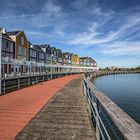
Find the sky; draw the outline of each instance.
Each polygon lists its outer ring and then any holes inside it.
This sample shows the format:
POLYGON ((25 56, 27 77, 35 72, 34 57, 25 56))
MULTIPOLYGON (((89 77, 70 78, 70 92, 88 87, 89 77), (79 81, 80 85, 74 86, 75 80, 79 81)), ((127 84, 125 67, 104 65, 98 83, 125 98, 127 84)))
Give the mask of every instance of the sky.
POLYGON ((91 57, 97 61, 98 66, 103 68, 108 66, 125 67, 135 67, 140 66, 140 0, 4 0, 0 0, 0 27, 4 28, 8 31, 19 30, 24 30, 25 33, 29 41, 33 44, 49 44, 54 47, 62 49, 63 52, 68 51, 79 55, 80 57, 87 56, 91 57))

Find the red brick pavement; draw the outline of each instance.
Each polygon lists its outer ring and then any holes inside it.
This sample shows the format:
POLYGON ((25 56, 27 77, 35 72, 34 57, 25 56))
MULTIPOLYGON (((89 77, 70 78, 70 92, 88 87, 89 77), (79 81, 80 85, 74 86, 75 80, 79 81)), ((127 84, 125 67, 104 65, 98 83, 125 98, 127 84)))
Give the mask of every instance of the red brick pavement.
POLYGON ((18 132, 22 130, 25 126, 39 111, 57 92, 59 90, 66 84, 71 81, 71 80, 79 77, 81 75, 70 75, 72 76, 67 76, 62 78, 56 79, 49 81, 44 82, 33 86, 18 90, 2 96, 0 96, 0 140, 10 140, 14 138, 17 134, 18 132))

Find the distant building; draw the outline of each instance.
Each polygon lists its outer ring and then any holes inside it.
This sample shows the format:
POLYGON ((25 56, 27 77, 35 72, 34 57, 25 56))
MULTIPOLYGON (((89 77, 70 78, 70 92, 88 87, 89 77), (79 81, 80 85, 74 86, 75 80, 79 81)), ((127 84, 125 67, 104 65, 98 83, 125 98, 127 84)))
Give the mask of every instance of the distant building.
POLYGON ((62 65, 67 65, 67 59, 65 54, 63 52, 62 57, 62 65))
POLYGON ((51 51, 53 64, 57 64, 57 49, 55 47, 51 47, 51 51))
POLYGON ((80 66, 87 66, 86 57, 80 57, 80 66))
POLYGON ((37 59, 38 54, 38 50, 34 48, 34 46, 29 42, 30 47, 29 48, 29 55, 28 60, 30 61, 37 62, 38 58, 37 59))
POLYGON ((6 32, 7 31, 3 31, 2 36, 2 56, 5 57, 11 58, 15 58, 15 45, 14 41, 10 38, 6 32))
POLYGON ((97 63, 96 62, 93 58, 89 57, 89 66, 92 67, 97 67, 97 63))
POLYGON ((40 45, 41 49, 45 52, 45 63, 50 64, 51 62, 52 53, 51 52, 51 48, 49 44, 45 44, 47 45, 40 45))
POLYGON ((72 64, 72 65, 79 66, 80 62, 80 59, 78 55, 76 54, 72 54, 71 58, 72 64))
POLYGON ((62 64, 62 57, 63 55, 61 49, 56 49, 57 59, 57 63, 62 64))
POLYGON ((63 55, 65 62, 64 60, 64 64, 71 65, 72 61, 71 59, 72 55, 70 52, 64 52, 63 55))
POLYGON ((92 67, 96 67, 97 65, 96 61, 90 57, 80 57, 80 66, 92 67))
POLYGON ((20 31, 15 31, 7 32, 8 36, 15 42, 15 58, 21 60, 28 60, 28 52, 29 44, 27 39, 23 31, 19 30, 20 31))
POLYGON ((45 52, 41 49, 40 45, 33 45, 33 49, 37 50, 37 62, 44 63, 45 63, 45 52))
POLYGON ((97 67, 97 63, 92 57, 91 60, 91 67, 94 66, 92 67, 97 67))
MULTIPOLYGON (((13 40, 9 37, 5 29, 2 29, 2 46, 1 50, 2 50, 1 56, 4 57, 6 57, 11 58, 11 62, 15 57, 15 44, 13 40)), ((13 66, 10 64, 3 64, 2 67, 2 73, 5 74, 5 73, 9 74, 13 72, 13 66)))
POLYGON ((43 63, 45 63, 45 57, 46 57, 45 53, 40 46, 41 45, 32 45, 30 42, 29 55, 29 61, 33 61, 43 63))

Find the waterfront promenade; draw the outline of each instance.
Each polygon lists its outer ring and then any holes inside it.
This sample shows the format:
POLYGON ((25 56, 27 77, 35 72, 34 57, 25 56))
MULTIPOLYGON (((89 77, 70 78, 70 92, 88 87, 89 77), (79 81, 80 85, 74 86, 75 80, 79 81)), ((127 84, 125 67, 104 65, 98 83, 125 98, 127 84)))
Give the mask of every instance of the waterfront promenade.
POLYGON ((17 140, 24 139, 26 140, 39 139, 82 139, 86 140, 95 139, 94 135, 89 118, 86 105, 86 101, 82 92, 82 84, 81 86, 82 79, 76 79, 82 76, 80 75, 72 75, 61 78, 57 79, 48 81, 26 88, 1 96, 0 97, 0 140, 4 140, 19 139, 17 140))

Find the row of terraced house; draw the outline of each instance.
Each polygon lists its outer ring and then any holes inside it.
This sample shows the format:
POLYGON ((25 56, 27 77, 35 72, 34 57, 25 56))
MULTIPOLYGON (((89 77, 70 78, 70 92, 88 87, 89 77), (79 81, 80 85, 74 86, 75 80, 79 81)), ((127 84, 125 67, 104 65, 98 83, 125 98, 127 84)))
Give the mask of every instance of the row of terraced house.
MULTIPOLYGON (((76 54, 69 52, 62 52, 61 49, 59 49, 48 44, 40 45, 34 45, 30 42, 28 40, 24 32, 25 31, 18 30, 20 31, 14 31, 8 32, 4 29, 2 29, 2 57, 20 60, 25 61, 37 62, 39 63, 64 65, 81 66, 92 67, 96 67, 97 65, 96 61, 90 57, 80 57, 76 54)), ((10 68, 4 68, 6 71, 6 73, 10 73, 12 67, 8 66, 10 68)), ((2 67, 7 67, 7 65, 3 65, 2 67)))

